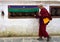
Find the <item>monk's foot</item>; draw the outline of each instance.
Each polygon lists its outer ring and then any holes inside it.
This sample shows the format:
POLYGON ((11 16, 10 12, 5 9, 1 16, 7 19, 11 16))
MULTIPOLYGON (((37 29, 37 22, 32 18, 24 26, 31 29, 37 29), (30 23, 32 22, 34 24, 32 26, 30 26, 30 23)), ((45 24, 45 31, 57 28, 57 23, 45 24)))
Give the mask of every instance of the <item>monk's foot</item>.
POLYGON ((47 41, 50 41, 51 37, 47 37, 47 41))
POLYGON ((37 40, 44 40, 42 38, 38 38, 37 40))

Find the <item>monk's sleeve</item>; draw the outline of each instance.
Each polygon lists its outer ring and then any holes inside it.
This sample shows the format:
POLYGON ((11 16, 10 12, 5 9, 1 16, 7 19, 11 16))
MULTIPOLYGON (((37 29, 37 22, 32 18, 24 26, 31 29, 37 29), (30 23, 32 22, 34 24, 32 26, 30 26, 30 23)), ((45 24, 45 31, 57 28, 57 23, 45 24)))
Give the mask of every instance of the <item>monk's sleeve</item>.
POLYGON ((39 14, 38 16, 39 12, 37 12, 35 17, 37 18, 41 18, 40 17, 39 14))

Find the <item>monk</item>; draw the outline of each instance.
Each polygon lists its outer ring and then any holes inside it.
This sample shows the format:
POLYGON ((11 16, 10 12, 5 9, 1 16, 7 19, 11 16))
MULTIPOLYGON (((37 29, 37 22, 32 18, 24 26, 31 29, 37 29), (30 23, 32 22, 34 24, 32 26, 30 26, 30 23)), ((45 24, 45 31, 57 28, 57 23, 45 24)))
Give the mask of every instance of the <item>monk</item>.
POLYGON ((39 36, 38 40, 42 40, 42 37, 47 38, 47 41, 49 41, 51 37, 49 35, 46 30, 46 27, 50 21, 51 20, 52 20, 51 16, 48 12, 46 8, 43 7, 43 5, 37 6, 40 8, 38 9, 42 9, 41 10, 36 17, 40 18, 39 19, 39 36))

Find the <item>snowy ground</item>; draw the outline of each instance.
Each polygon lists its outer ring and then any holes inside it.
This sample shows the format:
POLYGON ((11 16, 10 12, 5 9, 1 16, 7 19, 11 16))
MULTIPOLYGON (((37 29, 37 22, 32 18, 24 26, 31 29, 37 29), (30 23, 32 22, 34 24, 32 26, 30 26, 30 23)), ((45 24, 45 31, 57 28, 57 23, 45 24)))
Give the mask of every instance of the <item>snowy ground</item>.
MULTIPOLYGON (((39 37, 10 37, 6 38, 2 37, 4 38, 0 38, 0 42, 47 42, 46 39, 42 40, 43 41, 38 41, 37 38, 39 37)), ((60 36, 55 36, 51 38, 49 42, 60 42, 60 36)))

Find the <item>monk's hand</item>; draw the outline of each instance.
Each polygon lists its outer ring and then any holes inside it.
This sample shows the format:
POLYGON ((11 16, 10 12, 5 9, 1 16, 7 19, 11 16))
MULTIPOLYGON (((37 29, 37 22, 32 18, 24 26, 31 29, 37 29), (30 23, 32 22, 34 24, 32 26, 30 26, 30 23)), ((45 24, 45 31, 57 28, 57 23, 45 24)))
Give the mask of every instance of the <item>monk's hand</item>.
POLYGON ((40 16, 41 16, 41 14, 37 14, 40 16))
POLYGON ((36 16, 35 14, 34 16, 36 16))

